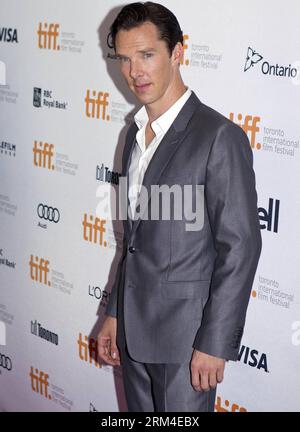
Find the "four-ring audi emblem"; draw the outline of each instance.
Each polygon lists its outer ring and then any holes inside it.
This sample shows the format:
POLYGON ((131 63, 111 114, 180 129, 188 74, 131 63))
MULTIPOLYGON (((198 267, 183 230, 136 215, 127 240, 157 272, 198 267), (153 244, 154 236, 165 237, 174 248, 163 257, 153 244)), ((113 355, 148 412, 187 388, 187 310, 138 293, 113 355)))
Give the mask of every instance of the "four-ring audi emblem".
POLYGON ((37 213, 39 217, 52 222, 57 223, 60 219, 60 214, 58 209, 50 206, 45 205, 41 203, 40 203, 37 208, 37 213))

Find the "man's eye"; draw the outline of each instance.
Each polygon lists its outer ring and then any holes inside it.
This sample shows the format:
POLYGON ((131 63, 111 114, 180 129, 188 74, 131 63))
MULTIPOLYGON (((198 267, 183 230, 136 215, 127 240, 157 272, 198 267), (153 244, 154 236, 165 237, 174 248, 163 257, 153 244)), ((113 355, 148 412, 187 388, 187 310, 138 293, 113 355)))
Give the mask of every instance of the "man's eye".
POLYGON ((144 58, 149 58, 153 56, 153 54, 151 53, 144 53, 144 58))
POLYGON ((129 61, 129 58, 125 57, 120 57, 122 56, 118 57, 118 59, 121 63, 125 63, 129 61))

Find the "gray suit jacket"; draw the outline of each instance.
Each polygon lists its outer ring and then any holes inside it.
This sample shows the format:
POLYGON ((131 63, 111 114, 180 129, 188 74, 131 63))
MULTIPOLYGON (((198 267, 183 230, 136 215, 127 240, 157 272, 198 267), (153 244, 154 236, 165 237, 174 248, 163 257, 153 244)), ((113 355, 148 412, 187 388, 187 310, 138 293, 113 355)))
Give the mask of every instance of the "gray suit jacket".
MULTIPOLYGON (((247 137, 241 128, 217 112, 205 105, 192 93, 158 147, 146 171, 143 183, 149 190, 149 207, 151 203, 150 186, 154 184, 181 185, 187 184, 204 185, 204 225, 200 231, 186 231, 186 220, 124 220, 124 250, 106 312, 107 314, 118 318, 117 344, 124 347, 125 337, 129 353, 133 359, 146 363, 178 363, 190 360, 193 348, 208 354, 236 361, 243 331, 247 307, 261 249, 261 238, 258 217, 252 151, 247 137)), ((123 175, 127 176, 137 128, 133 123, 128 132, 123 154, 123 175)))

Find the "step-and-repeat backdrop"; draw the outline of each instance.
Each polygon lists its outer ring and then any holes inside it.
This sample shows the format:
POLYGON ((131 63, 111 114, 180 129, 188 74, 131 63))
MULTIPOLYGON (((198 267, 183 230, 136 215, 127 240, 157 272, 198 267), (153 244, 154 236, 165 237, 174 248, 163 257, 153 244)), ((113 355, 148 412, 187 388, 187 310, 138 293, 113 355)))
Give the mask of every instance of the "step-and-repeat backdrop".
MULTIPOLYGON (((97 354, 97 335, 115 276, 122 243, 122 225, 109 219, 109 199, 118 188, 125 133, 137 106, 120 75, 107 35, 110 24, 120 8, 120 0, 44 0, 0 0, 0 360, 0 411, 126 411, 122 382, 122 371, 100 363, 97 354)), ((253 287, 244 335, 238 361, 227 363, 224 382, 217 388, 216 412, 271 411, 299 411, 300 361, 299 211, 300 65, 300 4, 298 0, 270 1, 162 0, 177 16, 184 32, 184 58, 181 68, 185 83, 196 92, 200 99, 240 125, 247 133, 253 150, 259 205, 258 211, 263 240, 263 248, 253 287)))

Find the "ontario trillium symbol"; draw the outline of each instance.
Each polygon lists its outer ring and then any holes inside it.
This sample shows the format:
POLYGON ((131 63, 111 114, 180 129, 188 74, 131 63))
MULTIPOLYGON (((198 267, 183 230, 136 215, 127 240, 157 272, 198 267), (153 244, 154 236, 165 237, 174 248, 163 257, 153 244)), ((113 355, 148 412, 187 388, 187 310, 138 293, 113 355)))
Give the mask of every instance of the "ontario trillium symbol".
POLYGON ((263 59, 263 57, 250 47, 248 47, 246 62, 244 68, 244 72, 245 72, 252 67, 257 63, 263 59))

